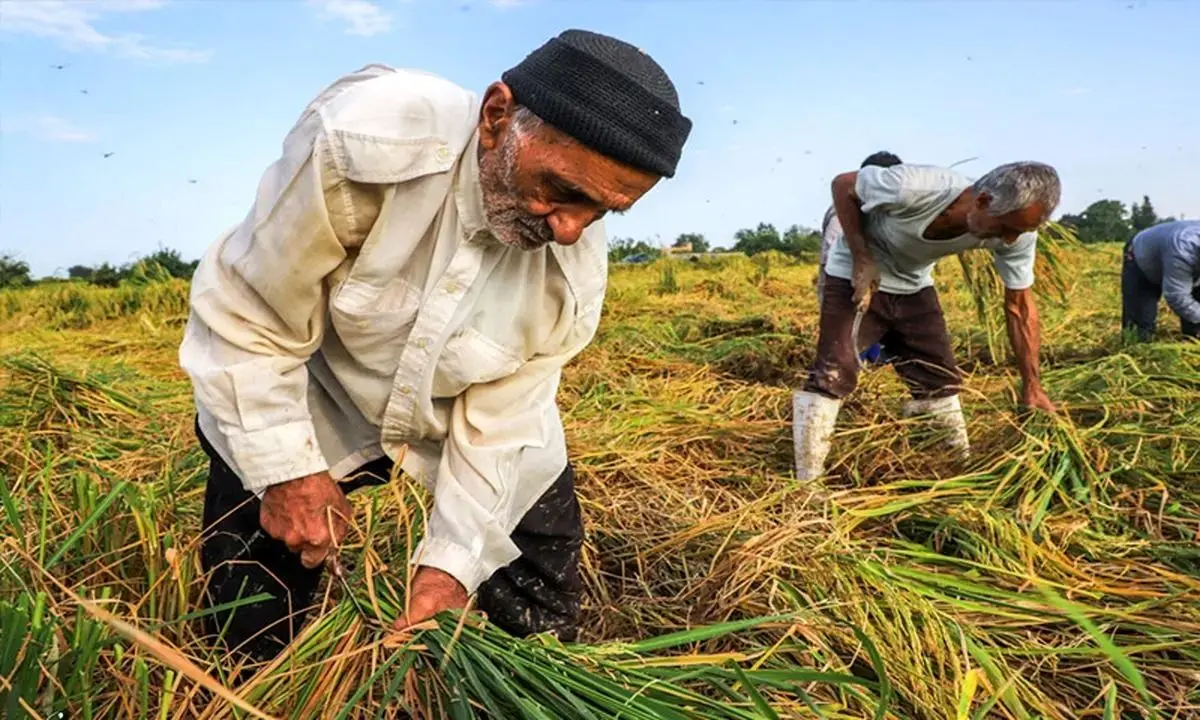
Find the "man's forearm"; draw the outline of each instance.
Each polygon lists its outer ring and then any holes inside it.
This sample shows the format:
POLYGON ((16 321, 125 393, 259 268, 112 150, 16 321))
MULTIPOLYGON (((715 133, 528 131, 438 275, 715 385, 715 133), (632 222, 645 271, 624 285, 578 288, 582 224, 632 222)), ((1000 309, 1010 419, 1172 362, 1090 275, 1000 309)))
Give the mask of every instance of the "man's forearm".
POLYGON ((847 244, 854 259, 865 257, 868 251, 863 230, 863 218, 861 210, 861 203, 855 191, 856 172, 842 174, 836 177, 832 184, 833 205, 847 244))
POLYGON ((1017 291, 1006 290, 1005 307, 1006 323, 1009 340, 1024 384, 1027 389, 1040 387, 1040 320, 1031 290, 1026 289, 1017 291))
POLYGON ((1196 267, 1200 267, 1200 249, 1196 245, 1185 240, 1180 240, 1172 248, 1170 253, 1164 253, 1162 285, 1163 296, 1171 310, 1177 314, 1185 323, 1200 324, 1200 295, 1197 291, 1196 267))
POLYGON ((1190 292, 1185 292, 1168 295, 1164 294, 1168 307, 1184 321, 1193 324, 1200 324, 1200 300, 1190 292))
POLYGON ((1191 267, 1180 268, 1169 266, 1164 268, 1164 276, 1162 286, 1164 299, 1170 309, 1186 322, 1194 324, 1200 324, 1200 299, 1196 297, 1195 281, 1191 267))

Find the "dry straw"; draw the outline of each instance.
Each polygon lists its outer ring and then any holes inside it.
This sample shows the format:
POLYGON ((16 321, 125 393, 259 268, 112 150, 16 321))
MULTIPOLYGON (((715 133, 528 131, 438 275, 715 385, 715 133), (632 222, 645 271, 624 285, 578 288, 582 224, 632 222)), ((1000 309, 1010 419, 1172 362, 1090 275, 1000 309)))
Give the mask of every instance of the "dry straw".
POLYGON ((73 286, 0 293, 0 511, 8 543, 0 559, 0 715, 41 718, 65 709, 71 718, 371 717, 638 718, 1185 718, 1200 712, 1200 345, 1171 339, 1130 347, 1116 330, 1119 249, 1060 243, 1041 255, 1051 278, 1039 295, 1045 328, 1044 379, 1061 417, 1025 417, 1013 412, 1015 378, 996 341, 998 287, 975 260, 939 267, 936 277, 967 379, 964 397, 975 454, 961 467, 936 452, 938 438, 898 412, 903 388, 889 370, 867 371, 844 412, 825 484, 798 486, 790 476, 789 394, 804 375, 815 339, 814 268, 782 256, 613 269, 605 321, 595 344, 568 369, 560 396, 587 524, 585 644, 563 645, 550 638, 514 640, 476 615, 447 614, 419 631, 396 637, 387 628, 404 601, 404 560, 422 530, 424 495, 402 481, 355 495, 356 523, 343 556, 355 565, 346 584, 328 583, 302 637, 271 665, 255 668, 198 641, 202 578, 197 561, 205 464, 191 437, 190 389, 174 363, 187 287, 170 281, 103 291, 73 286))

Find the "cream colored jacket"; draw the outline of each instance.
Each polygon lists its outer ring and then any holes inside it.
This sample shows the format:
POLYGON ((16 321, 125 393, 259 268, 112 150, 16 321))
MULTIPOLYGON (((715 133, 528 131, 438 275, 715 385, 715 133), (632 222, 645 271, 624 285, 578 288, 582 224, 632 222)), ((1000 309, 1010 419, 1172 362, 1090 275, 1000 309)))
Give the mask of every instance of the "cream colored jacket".
POLYGON ((285 139, 281 157, 265 172, 249 215, 207 250, 193 278, 190 313, 179 362, 192 379, 200 428, 248 489, 258 494, 274 484, 326 470, 339 479, 386 453, 434 493, 427 534, 412 562, 448 571, 470 591, 520 554, 508 536, 523 515, 566 467, 565 439, 555 399, 562 369, 595 335, 606 286, 606 236, 601 222, 591 225, 577 244, 524 251, 499 244, 486 228, 476 157, 479 102, 474 94, 428 73, 371 65, 333 83, 310 104, 285 139))

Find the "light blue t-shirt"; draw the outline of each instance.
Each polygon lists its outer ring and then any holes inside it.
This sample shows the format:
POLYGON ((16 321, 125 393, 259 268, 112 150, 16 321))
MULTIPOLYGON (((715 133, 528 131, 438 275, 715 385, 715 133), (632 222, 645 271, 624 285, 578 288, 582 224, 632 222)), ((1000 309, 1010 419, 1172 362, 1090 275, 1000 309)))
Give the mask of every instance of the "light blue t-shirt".
POLYGON ((1194 298, 1194 289, 1200 286, 1200 221, 1177 221, 1156 225, 1140 232, 1133 238, 1132 245, 1135 262, 1149 280, 1160 286, 1169 307, 1183 319, 1191 323, 1200 323, 1200 302, 1194 298))
MULTIPOLYGON (((858 170, 856 189, 865 216, 864 235, 881 273, 880 291, 894 294, 912 294, 933 285, 933 269, 938 259, 966 250, 981 248, 992 250, 997 271, 1006 288, 1020 290, 1033 286, 1037 232, 1021 234, 1013 244, 1006 244, 1002 238, 983 239, 968 233, 949 240, 927 240, 923 235, 929 224, 958 198, 973 182, 955 171, 934 166, 903 164, 886 168, 871 166, 858 170)), ((852 279, 852 256, 845 238, 841 235, 830 250, 825 266, 826 275, 847 279, 852 279)))

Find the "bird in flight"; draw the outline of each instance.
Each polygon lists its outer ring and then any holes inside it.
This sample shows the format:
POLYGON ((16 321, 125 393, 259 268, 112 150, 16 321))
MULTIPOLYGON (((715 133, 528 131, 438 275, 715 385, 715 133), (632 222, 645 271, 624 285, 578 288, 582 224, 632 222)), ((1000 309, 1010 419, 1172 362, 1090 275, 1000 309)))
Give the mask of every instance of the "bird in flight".
POLYGON ((106 152, 108 153, 104 153, 103 157, 106 158, 108 158, 114 155, 116 153, 112 152, 106 152))
POLYGON ((62 70, 69 66, 69 64, 57 64, 55 65, 50 65, 50 68, 58 70, 62 70))

